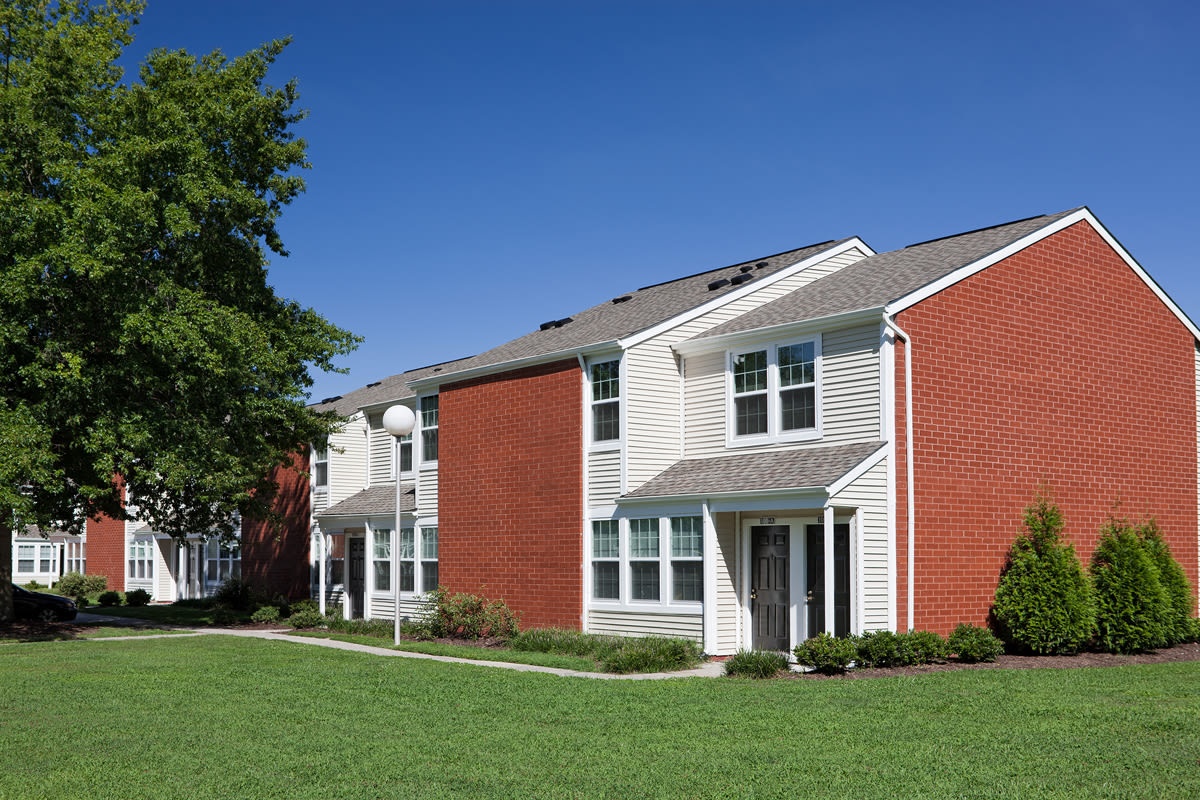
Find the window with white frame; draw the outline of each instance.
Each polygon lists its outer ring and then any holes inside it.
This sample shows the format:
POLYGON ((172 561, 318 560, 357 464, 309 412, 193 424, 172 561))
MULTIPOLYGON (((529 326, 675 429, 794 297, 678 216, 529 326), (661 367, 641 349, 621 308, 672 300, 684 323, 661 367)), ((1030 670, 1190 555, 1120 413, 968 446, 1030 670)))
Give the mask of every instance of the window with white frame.
POLYGON ((438 456, 439 398, 435 395, 421 398, 420 403, 420 415, 422 442, 422 462, 437 462, 438 456))
MULTIPOLYGON (((400 438, 399 449, 399 473, 406 473, 412 471, 412 455, 413 439, 411 433, 400 438)), ((392 474, 393 479, 397 476, 395 457, 393 455, 392 474)))
POLYGON ((215 538, 210 538, 206 545, 206 582, 211 583, 222 583, 231 578, 240 578, 240 550, 237 546, 227 547, 215 538))
POLYGON ((820 424, 818 404, 819 370, 819 339, 813 339, 774 345, 730 354, 730 440, 755 441, 774 439, 802 439, 818 437, 820 424))
POLYGON ((153 579, 153 546, 151 540, 137 539, 129 543, 128 574, 129 579, 153 579))
POLYGON ((670 521, 672 589, 672 601, 701 602, 703 598, 703 521, 701 516, 673 517, 670 521))
POLYGON ((629 558, 630 592, 631 600, 656 602, 660 600, 659 520, 655 518, 629 520, 629 558))
POLYGON ((17 572, 24 573, 33 573, 34 569, 36 553, 36 545, 30 544, 18 544, 17 572))
POLYGON ((607 600, 620 600, 620 529, 618 520, 597 520, 592 522, 592 550, 593 572, 592 579, 592 598, 607 600))
POLYGON ((438 586, 438 527, 422 527, 420 544, 421 554, 421 583, 423 592, 435 592, 438 586))
POLYGON ((327 447, 314 450, 312 470, 313 485, 315 489, 319 490, 328 488, 329 480, 328 465, 329 457, 329 449, 327 447))
POLYGON ((390 591, 391 565, 391 541, 392 531, 388 529, 377 529, 372 532, 373 541, 372 556, 374 567, 374 589, 381 592, 390 591))
POLYGON ((610 360, 592 364, 590 369, 591 397, 592 442, 607 442, 620 440, 620 360, 610 360))
POLYGON ((399 574, 399 587, 401 592, 415 593, 415 569, 416 565, 415 552, 415 541, 414 528, 401 528, 397 554, 399 574))
POLYGON ((71 572, 86 573, 86 543, 82 541, 67 541, 65 545, 66 549, 66 571, 71 572))
POLYGON ((54 546, 51 544, 41 544, 39 547, 39 572, 44 573, 49 573, 53 572, 54 555, 54 546))

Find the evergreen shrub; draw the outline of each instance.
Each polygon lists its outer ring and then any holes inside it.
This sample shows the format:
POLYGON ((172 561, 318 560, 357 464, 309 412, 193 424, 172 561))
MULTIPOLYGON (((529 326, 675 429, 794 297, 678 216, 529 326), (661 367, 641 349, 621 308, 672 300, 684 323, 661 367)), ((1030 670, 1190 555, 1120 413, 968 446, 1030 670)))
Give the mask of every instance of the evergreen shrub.
POLYGON ((774 651, 752 650, 740 650, 724 662, 724 675, 732 677, 744 677, 758 679, 770 678, 787 669, 788 663, 787 657, 782 653, 774 651))
POLYGON ((107 590, 107 577, 102 575, 84 575, 76 571, 71 571, 62 575, 54 585, 54 592, 64 596, 88 596, 107 590))
POLYGON ((1073 653, 1089 642, 1095 631, 1095 605, 1091 589, 1072 545, 1060 540, 1063 523, 1062 513, 1045 492, 1040 492, 1024 513, 1025 533, 1014 541, 996 591, 993 611, 1004 639, 1017 648, 1037 654, 1073 653))
POLYGON ((117 606, 121 605, 121 594, 118 592, 110 590, 101 593, 98 598, 98 604, 101 606, 117 606))
POLYGON ((1136 653, 1167 645, 1169 597, 1159 578, 1159 570, 1137 527, 1124 519, 1110 517, 1103 527, 1099 543, 1093 554, 1091 568, 1097 604, 1097 642, 1102 649, 1116 653, 1136 653))
POLYGON ((842 672, 857 658, 858 650, 856 642, 850 639, 835 637, 827 633, 821 633, 796 646, 794 652, 798 662, 824 674, 834 674, 842 672))
POLYGON ((993 662, 1004 650, 1004 644, 987 628, 964 623, 957 626, 947 639, 947 650, 956 656, 958 661, 966 663, 993 662))
POLYGON ((256 623, 275 622, 280 619, 280 611, 275 605, 266 605, 258 608, 251 616, 251 620, 256 623))
POLYGON ((1148 554, 1158 571, 1158 578, 1166 597, 1166 603, 1162 616, 1164 627, 1164 646, 1173 646, 1189 640, 1193 607, 1191 587, 1182 567, 1174 558, 1155 521, 1151 519, 1138 526, 1137 531, 1148 554))
POLYGON ((294 628, 298 629, 303 628, 314 628, 321 627, 326 624, 326 617, 322 615, 316 607, 301 606, 301 604, 297 604, 293 606, 292 613, 287 620, 288 624, 294 628))
POLYGON ((429 599, 423 612, 423 621, 432 637, 479 639, 485 636, 505 641, 517 635, 519 629, 517 613, 508 608, 503 600, 490 601, 483 597, 464 593, 450 595, 448 591, 439 586, 429 599))
POLYGON ((138 588, 126 593, 125 598, 125 602, 127 606, 134 607, 147 606, 151 599, 151 595, 143 589, 138 588))

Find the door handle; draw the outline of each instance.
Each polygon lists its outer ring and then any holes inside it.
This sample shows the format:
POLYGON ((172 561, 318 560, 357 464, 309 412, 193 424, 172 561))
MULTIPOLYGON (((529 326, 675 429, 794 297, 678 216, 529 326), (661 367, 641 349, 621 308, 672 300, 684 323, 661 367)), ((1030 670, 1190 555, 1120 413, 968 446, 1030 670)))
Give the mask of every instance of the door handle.
POLYGON ((809 603, 813 602, 813 593, 810 589, 806 594, 806 599, 809 603))
POLYGON ((752 600, 756 600, 757 598, 757 591, 756 589, 752 589, 750 593, 750 599, 752 600))

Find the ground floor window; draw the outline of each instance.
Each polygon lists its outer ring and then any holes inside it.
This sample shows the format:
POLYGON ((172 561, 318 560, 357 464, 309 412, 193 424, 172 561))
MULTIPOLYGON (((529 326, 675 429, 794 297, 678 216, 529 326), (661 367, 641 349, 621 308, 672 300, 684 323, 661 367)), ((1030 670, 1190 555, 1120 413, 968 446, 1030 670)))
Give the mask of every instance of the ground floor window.
POLYGON ((69 541, 65 543, 65 572, 77 572, 81 574, 86 574, 86 543, 82 541, 69 541))
POLYGON ((153 579, 153 545, 151 540, 138 539, 130 542, 128 560, 128 578, 133 579, 153 579))
POLYGON ((232 578, 240 578, 240 549, 235 545, 229 548, 214 538, 208 541, 206 545, 206 582, 211 583, 222 583, 232 578))
POLYGON ((331 534, 329 538, 330 546, 329 556, 330 564, 329 580, 332 585, 344 584, 345 544, 345 534, 331 534))
POLYGON ((415 556, 415 531, 411 527, 401 529, 398 547, 399 587, 400 591, 410 593, 415 592, 416 561, 415 556))
POLYGON ((36 554, 36 545, 30 544, 18 544, 17 572, 24 573, 33 573, 36 554))
POLYGON ((391 575, 391 541, 392 531, 388 529, 379 529, 372 532, 373 543, 372 550, 372 558, 374 566, 374 590, 379 591, 390 591, 391 575))
POLYGON ((592 599, 602 601, 628 602, 633 604, 666 603, 698 603, 703 601, 703 519, 700 515, 674 517, 656 517, 593 521, 591 535, 592 599))
POLYGON ((420 547, 421 551, 421 583, 423 592, 431 592, 436 591, 438 584, 438 527, 422 527, 420 547))

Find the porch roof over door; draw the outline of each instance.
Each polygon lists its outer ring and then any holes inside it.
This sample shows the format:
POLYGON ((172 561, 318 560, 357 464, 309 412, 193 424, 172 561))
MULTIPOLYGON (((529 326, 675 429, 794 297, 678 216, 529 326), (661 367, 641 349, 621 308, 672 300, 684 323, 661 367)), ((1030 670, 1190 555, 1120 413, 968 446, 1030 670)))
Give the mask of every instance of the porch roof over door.
MULTIPOLYGON (((363 490, 337 503, 316 515, 318 520, 323 523, 341 518, 375 515, 394 515, 396 511, 396 486, 393 482, 373 486, 363 490)), ((416 507, 414 485, 401 484, 400 512, 414 512, 416 507)))
POLYGON ((828 447, 813 447, 763 453, 742 454, 679 461, 635 490, 619 498, 618 502, 652 499, 809 490, 826 491, 861 464, 877 454, 886 445, 881 440, 828 447))

